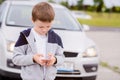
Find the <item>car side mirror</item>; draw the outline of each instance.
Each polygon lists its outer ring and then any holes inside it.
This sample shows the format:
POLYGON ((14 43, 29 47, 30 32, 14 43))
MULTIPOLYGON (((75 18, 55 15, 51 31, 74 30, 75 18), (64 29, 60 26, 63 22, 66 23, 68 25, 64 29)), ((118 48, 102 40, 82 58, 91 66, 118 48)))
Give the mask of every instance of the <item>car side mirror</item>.
POLYGON ((0 21, 0 27, 1 29, 1 24, 2 24, 0 21))
POLYGON ((90 29, 89 25, 83 24, 82 25, 84 31, 89 31, 90 29))

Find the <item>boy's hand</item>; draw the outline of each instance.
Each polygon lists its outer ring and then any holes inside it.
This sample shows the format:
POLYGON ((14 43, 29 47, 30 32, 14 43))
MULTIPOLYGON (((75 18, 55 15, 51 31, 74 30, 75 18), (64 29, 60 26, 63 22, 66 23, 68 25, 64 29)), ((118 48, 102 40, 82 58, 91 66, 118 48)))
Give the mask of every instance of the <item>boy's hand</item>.
POLYGON ((50 53, 48 55, 48 60, 44 59, 44 58, 43 54, 35 54, 33 57, 33 61, 43 66, 51 66, 55 63, 56 59, 54 55, 50 53))
POLYGON ((46 66, 51 66, 55 63, 56 59, 54 55, 50 53, 48 54, 49 60, 47 60, 46 66))
POLYGON ((35 54, 33 57, 33 61, 43 66, 46 65, 46 62, 47 61, 43 60, 44 55, 43 57, 43 54, 35 54))

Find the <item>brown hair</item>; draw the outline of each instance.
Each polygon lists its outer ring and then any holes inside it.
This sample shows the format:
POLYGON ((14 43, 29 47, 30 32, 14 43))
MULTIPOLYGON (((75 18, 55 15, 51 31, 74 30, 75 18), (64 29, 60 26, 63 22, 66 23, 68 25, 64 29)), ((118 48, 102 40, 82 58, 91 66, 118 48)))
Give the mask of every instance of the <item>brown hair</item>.
POLYGON ((45 2, 41 2, 37 4, 33 7, 32 13, 32 17, 33 21, 39 20, 45 22, 50 22, 54 19, 55 13, 52 7, 49 3, 45 2))

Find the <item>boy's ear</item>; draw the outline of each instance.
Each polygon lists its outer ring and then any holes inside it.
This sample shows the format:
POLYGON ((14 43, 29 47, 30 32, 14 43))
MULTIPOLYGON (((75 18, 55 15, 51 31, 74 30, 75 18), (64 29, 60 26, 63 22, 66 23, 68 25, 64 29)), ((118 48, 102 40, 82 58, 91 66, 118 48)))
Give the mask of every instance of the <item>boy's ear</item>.
POLYGON ((33 24, 34 22, 33 18, 32 17, 31 20, 33 24))

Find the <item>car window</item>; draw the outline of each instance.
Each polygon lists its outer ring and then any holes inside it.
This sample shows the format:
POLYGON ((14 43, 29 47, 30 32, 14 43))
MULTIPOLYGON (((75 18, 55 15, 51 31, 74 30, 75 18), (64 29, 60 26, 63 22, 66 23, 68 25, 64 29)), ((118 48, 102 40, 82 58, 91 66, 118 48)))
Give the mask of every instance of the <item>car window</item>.
POLYGON ((55 19, 53 24, 53 28, 56 28, 70 30, 79 30, 80 28, 78 24, 72 16, 71 16, 69 11, 64 9, 55 9, 55 13, 56 13, 55 19))
POLYGON ((12 5, 9 10, 8 13, 7 20, 6 24, 9 25, 15 26, 18 27, 22 26, 23 27, 27 27, 32 26, 31 17, 31 9, 32 11, 31 6, 29 6, 21 5, 23 6, 19 5, 12 5))
POLYGON ((1 26, 3 18, 5 14, 6 3, 2 3, 4 4, 0 5, 0 26, 1 26))
MULTIPOLYGON (((18 27, 29 27, 33 26, 32 22, 31 21, 31 16, 32 6, 22 5, 11 5, 11 6, 8 13, 6 24, 9 25, 15 26, 18 27)), ((80 30, 80 26, 79 25, 70 14, 69 11, 65 10, 61 8, 54 8, 55 12, 55 21, 54 19, 52 27, 56 29, 60 29, 71 30, 80 30)))

